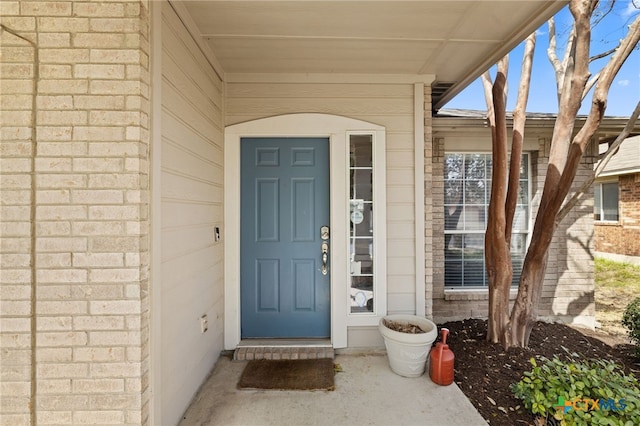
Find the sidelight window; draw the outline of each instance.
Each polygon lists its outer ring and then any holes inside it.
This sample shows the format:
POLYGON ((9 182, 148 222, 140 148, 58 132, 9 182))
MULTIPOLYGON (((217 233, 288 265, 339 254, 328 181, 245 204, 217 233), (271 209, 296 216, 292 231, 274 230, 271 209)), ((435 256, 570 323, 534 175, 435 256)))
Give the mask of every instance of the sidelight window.
POLYGON ((350 313, 374 313, 375 281, 375 263, 380 260, 376 258, 376 249, 374 219, 374 153, 373 134, 350 134, 349 139, 349 239, 350 313))

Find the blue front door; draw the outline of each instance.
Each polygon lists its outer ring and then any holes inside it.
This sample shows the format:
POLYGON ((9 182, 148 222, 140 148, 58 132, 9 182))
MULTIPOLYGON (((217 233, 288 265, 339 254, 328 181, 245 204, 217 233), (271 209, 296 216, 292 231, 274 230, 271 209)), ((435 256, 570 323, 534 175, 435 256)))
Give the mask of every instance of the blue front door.
POLYGON ((328 264, 323 265, 322 246, 329 241, 321 237, 321 227, 329 225, 329 146, 327 138, 241 138, 241 338, 330 337, 330 281, 328 264))

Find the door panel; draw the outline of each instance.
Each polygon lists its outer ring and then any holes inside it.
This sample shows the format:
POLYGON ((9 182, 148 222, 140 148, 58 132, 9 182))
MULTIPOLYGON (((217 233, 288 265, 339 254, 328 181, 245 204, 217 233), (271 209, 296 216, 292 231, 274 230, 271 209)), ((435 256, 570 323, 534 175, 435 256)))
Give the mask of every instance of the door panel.
POLYGON ((330 275, 322 273, 322 262, 320 228, 329 224, 329 154, 327 138, 242 138, 241 146, 241 338, 276 337, 330 337, 330 275))

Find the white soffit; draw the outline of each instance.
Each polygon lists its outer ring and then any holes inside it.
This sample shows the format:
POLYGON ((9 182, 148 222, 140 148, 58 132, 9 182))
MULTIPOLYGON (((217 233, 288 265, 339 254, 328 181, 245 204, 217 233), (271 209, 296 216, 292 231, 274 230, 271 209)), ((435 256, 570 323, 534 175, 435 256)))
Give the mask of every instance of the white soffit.
POLYGON ((200 35, 207 42, 226 74, 320 74, 325 73, 434 75, 438 82, 453 83, 453 87, 444 97, 449 98, 499 59, 564 5, 565 1, 522 0, 518 1, 458 1, 454 0, 398 1, 212 1, 182 1, 200 35))

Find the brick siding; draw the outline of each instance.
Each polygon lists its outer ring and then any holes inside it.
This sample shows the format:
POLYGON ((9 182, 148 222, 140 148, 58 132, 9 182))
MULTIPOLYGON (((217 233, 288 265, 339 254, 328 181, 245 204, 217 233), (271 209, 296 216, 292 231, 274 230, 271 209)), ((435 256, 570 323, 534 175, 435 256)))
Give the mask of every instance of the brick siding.
MULTIPOLYGON (((425 260, 425 315, 431 319, 433 316, 433 286, 435 270, 433 261, 434 253, 433 239, 435 230, 433 226, 433 210, 435 205, 434 194, 438 193, 434 189, 433 153, 432 144, 425 142, 424 152, 424 177, 425 181, 424 190, 424 214, 425 260)), ((433 128, 431 87, 425 85, 424 101, 425 109, 424 132, 424 142, 431 141, 433 128)))
POLYGON ((611 253, 629 256, 640 256, 640 173, 624 175, 618 177, 619 193, 619 212, 620 220, 616 223, 602 223, 596 222, 595 227, 595 250, 602 252, 611 253))
POLYGON ((142 424, 146 421, 149 394, 148 214, 149 21, 147 4, 137 1, 106 1, 98 2, 70 1, 3 1, 0 5, 2 32, 2 146, 0 162, 2 259, 0 316, 2 347, 0 363, 2 378, 0 413, 2 424, 142 424))

